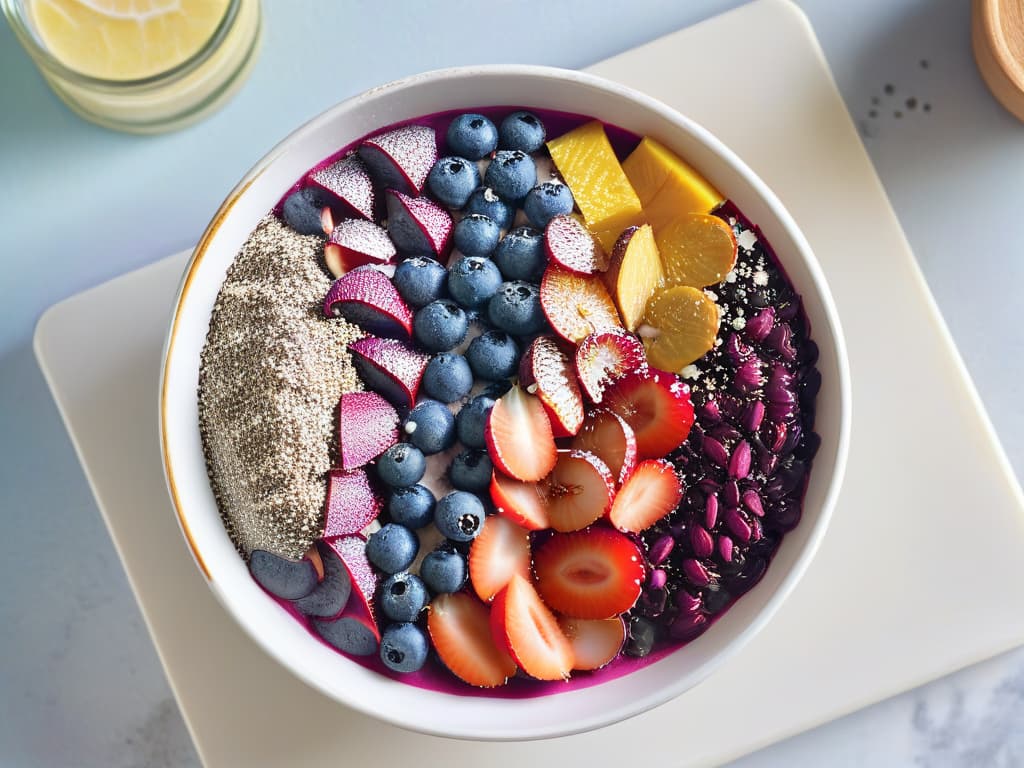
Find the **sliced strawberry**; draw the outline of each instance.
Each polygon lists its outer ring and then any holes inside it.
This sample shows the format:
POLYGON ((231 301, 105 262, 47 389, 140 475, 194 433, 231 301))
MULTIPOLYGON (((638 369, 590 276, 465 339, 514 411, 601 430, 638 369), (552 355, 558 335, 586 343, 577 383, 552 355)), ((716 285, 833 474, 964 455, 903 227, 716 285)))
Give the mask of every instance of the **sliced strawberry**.
POLYGON ((493 629, 493 634, 506 639, 513 658, 522 670, 534 678, 542 680, 563 680, 569 678, 573 665, 572 647, 560 628, 554 615, 541 599, 536 590, 528 580, 517 574, 512 577, 500 598, 495 602, 503 610, 493 618, 497 625, 493 629))
POLYGON ((588 620, 561 616, 558 620, 560 627, 572 646, 574 658, 574 670, 593 670, 601 668, 617 657, 623 647, 626 636, 626 627, 624 621, 618 616, 606 619, 588 620))
POLYGON ((554 336, 544 335, 533 340, 522 357, 519 370, 520 384, 539 397, 547 410, 555 437, 573 436, 579 431, 584 417, 583 398, 569 357, 560 347, 554 336))
POLYGON ((587 335, 580 343, 575 353, 575 365, 577 376, 583 389, 595 404, 601 403, 606 388, 629 372, 641 372, 648 366, 642 342, 634 335, 621 328, 587 335))
POLYGON ((372 488, 365 470, 360 468, 353 470, 331 469, 328 475, 328 484, 325 505, 325 523, 323 533, 325 539, 356 534, 360 532, 377 517, 382 507, 381 501, 372 488))
POLYGON ((694 413, 689 387, 674 374, 649 367, 645 372, 626 375, 605 392, 604 405, 624 419, 632 428, 636 435, 638 458, 643 459, 664 457, 681 445, 688 435, 694 420, 694 413))
POLYGON ((378 456, 398 441, 398 415, 394 407, 377 392, 353 392, 342 394, 339 403, 338 429, 340 462, 343 469, 350 470, 363 466, 378 456))
POLYGON ((485 429, 485 437, 490 457, 497 468, 510 476, 523 481, 537 481, 549 474, 557 460, 556 449, 550 421, 540 400, 524 391, 519 385, 514 386, 497 400, 489 415, 485 429))
POLYGON ((684 489, 672 463, 663 459, 641 461, 621 487, 609 513, 610 522, 620 531, 637 533, 649 527, 677 508, 682 498, 684 489))
POLYGON ((488 518, 486 524, 472 544, 468 558, 470 578, 477 595, 485 602, 490 602, 498 592, 503 589, 515 573, 529 579, 531 559, 529 532, 504 515, 493 515, 488 518))
POLYGON ((609 468, 619 485, 632 473, 637 461, 637 447, 635 434, 627 422, 614 412, 606 409, 597 409, 587 417, 579 433, 572 442, 572 448, 592 453, 602 460, 609 468))
POLYGON ((576 274, 552 264, 546 270, 541 282, 540 297, 542 308, 553 329, 558 335, 574 344, 578 343, 590 333, 622 327, 621 319, 601 277, 576 274))
POLYGON ((523 482, 506 476, 496 471, 493 475, 490 490, 491 499, 500 514, 507 517, 518 525, 530 530, 542 530, 550 527, 545 486, 535 482, 523 482))
POLYGON ((604 515, 611 507, 615 492, 615 479, 606 464, 593 454, 576 450, 560 454, 553 472, 542 482, 546 487, 546 492, 550 525, 554 530, 563 532, 580 530, 604 515))
POLYGON ((574 272, 588 275, 606 271, 609 265, 609 260, 603 249, 583 224, 572 215, 557 215, 548 222, 544 235, 546 252, 550 261, 574 272))
POLYGON ((586 619, 603 619, 613 617, 630 609, 638 599, 645 574, 642 556, 635 543, 623 534, 605 527, 592 527, 582 531, 554 535, 534 551, 534 566, 537 588, 545 603, 555 610, 570 617, 586 619))
POLYGON ((491 634, 489 609, 474 596, 465 592, 441 594, 430 603, 427 624, 432 644, 441 660, 452 673, 471 685, 482 687, 494 687, 502 685, 516 672, 516 664, 506 651, 496 645, 491 634))

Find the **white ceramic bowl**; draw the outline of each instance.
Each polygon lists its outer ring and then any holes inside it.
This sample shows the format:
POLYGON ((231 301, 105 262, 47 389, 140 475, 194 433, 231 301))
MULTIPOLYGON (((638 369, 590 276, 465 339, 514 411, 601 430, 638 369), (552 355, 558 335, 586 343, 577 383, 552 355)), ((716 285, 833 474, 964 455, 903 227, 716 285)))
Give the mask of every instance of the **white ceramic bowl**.
POLYGON ((690 689, 736 652, 764 626, 804 573, 827 527, 844 471, 850 422, 850 389, 844 345, 835 306, 819 266, 799 229, 776 197, 743 162, 706 130, 665 105, 631 89, 579 72, 528 66, 486 66, 433 71, 375 88, 336 106, 297 130, 262 158, 230 194, 209 225, 184 275, 166 346, 160 406, 162 448, 169 491, 183 531, 197 563, 220 601, 257 643, 300 678, 340 702, 397 725, 437 735, 482 739, 521 739, 560 736, 599 727, 636 715, 690 689), (531 699, 449 695, 397 683, 360 666, 316 640, 255 584, 225 531, 208 482, 198 426, 197 386, 200 356, 215 299, 233 257, 256 224, 306 170, 342 146, 385 125, 444 110, 494 105, 519 105, 591 115, 641 135, 653 135, 691 163, 760 227, 773 246, 803 301, 820 351, 819 367, 823 383, 818 397, 816 429, 823 439, 807 487, 802 523, 785 537, 763 580, 697 640, 640 670, 599 685, 531 699))

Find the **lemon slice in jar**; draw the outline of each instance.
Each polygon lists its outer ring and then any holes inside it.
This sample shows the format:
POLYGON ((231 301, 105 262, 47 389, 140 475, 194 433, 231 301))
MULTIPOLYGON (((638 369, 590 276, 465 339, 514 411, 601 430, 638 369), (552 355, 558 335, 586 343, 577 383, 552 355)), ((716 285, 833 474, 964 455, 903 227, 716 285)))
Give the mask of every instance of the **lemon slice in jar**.
POLYGON ((230 0, 30 0, 31 19, 42 44, 55 58, 70 69, 88 76, 118 81, 142 79, 170 70, 194 56, 212 36, 225 15, 230 0))

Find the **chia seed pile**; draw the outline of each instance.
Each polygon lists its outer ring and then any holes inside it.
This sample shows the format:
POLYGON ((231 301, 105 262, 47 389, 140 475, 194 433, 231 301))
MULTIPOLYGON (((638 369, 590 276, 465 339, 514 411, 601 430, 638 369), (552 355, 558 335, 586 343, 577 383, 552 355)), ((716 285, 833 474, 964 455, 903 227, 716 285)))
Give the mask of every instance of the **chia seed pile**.
POLYGON ((255 548, 294 560, 302 556, 323 532, 326 475, 332 464, 331 440, 336 428, 334 414, 341 393, 361 388, 345 347, 364 334, 342 320, 323 317, 322 300, 332 281, 320 266, 323 238, 298 234, 272 215, 266 216, 248 238, 228 272, 216 302, 201 359, 199 386, 199 423, 211 485, 229 535, 246 558, 255 548))

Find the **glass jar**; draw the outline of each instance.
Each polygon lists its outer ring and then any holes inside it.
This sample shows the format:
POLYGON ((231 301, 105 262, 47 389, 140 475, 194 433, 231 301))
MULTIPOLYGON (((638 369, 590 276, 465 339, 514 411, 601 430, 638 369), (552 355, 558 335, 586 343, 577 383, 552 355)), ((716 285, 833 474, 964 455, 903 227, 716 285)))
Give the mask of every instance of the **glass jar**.
POLYGON ((131 79, 119 79, 83 73, 62 62, 46 45, 46 37, 37 27, 32 6, 49 0, 0 0, 0 4, 15 34, 56 94, 76 113, 88 120, 111 129, 136 133, 149 134, 177 129, 196 121, 218 108, 232 96, 247 76, 255 59, 260 40, 261 14, 259 0, 229 0, 222 16, 209 37, 196 52, 162 71, 131 79))

